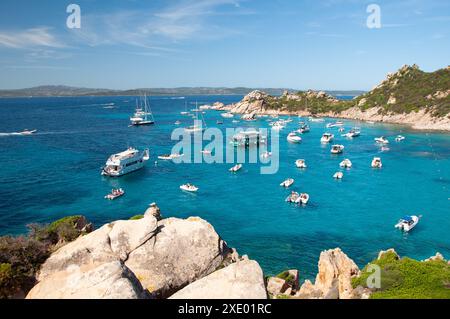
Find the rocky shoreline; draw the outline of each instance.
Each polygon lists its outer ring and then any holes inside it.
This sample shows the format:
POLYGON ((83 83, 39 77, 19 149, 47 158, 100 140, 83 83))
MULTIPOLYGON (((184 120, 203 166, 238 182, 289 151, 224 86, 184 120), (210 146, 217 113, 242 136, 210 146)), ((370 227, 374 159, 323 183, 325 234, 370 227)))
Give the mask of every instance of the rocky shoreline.
MULTIPOLYGON (((260 91, 253 91, 242 99, 240 102, 234 104, 226 105, 220 102, 214 104, 211 109, 219 111, 226 111, 235 114, 239 114, 252 117, 265 116, 278 116, 323 117, 335 118, 371 122, 406 125, 416 130, 433 131, 442 131, 446 132, 450 131, 450 115, 442 117, 435 117, 429 112, 423 109, 415 112, 405 113, 391 113, 387 114, 383 113, 381 107, 374 107, 363 110, 355 106, 338 112, 332 111, 313 113, 307 110, 302 110, 294 111, 274 109, 269 107, 266 102, 267 94, 260 91)), ((328 102, 334 103, 338 103, 338 101, 324 92, 320 92, 308 91, 309 97, 314 98, 326 98, 328 102)), ((284 98, 288 100, 299 100, 297 95, 285 92, 284 98)))
MULTIPOLYGON (((208 222, 198 217, 191 217, 187 219, 169 218, 163 219, 157 206, 153 205, 145 213, 141 219, 116 221, 105 225, 89 234, 82 235, 75 240, 59 248, 42 264, 37 277, 37 283, 26 296, 27 299, 159 299, 163 298, 180 299, 265 299, 269 298, 296 299, 368 299, 373 291, 360 285, 354 287, 353 282, 361 276, 362 272, 354 262, 339 248, 324 251, 320 254, 317 277, 314 283, 307 280, 300 285, 298 270, 288 270, 275 277, 265 278, 262 270, 257 261, 252 260, 247 256, 240 256, 236 250, 229 247, 208 222)), ((378 259, 382 258, 388 252, 381 252, 378 259)), ((393 250, 389 250, 389 254, 396 254, 393 250)), ((441 255, 434 257, 443 260, 441 255)))

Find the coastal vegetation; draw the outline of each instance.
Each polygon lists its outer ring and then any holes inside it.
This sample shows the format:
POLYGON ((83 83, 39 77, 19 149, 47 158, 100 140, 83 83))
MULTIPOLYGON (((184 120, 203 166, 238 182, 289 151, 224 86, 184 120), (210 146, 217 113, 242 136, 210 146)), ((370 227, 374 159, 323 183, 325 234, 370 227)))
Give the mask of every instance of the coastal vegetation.
MULTIPOLYGON (((395 252, 387 252, 378 259, 370 262, 381 267, 381 288, 373 291, 370 298, 377 299, 450 299, 450 266, 445 260, 439 259, 432 259, 425 261, 418 261, 405 257, 400 259, 395 252)), ((360 276, 353 279, 353 287, 361 286, 367 287, 367 279, 372 273, 367 265, 362 271, 360 276)))
POLYGON ((0 237, 0 298, 23 298, 26 294, 36 283, 36 274, 40 267, 51 254, 55 250, 65 244, 74 240, 80 236, 91 231, 92 227, 83 216, 69 216, 56 221, 47 225, 32 224, 28 225, 29 231, 27 235, 15 237, 11 236, 4 236, 0 237))

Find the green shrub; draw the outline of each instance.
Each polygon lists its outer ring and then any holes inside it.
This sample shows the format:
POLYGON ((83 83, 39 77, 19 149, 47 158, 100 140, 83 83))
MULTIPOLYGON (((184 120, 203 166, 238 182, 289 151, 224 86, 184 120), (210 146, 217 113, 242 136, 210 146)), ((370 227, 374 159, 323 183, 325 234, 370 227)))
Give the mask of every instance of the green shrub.
POLYGON ((132 217, 131 216, 130 220, 139 220, 145 217, 143 216, 145 215, 136 215, 132 217))

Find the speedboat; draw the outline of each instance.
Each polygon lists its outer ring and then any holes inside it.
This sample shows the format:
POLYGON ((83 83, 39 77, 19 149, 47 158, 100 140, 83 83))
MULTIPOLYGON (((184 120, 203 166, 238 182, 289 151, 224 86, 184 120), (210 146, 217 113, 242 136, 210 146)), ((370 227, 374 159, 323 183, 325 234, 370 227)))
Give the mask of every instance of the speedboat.
POLYGON ((408 232, 414 228, 418 223, 420 219, 420 216, 416 216, 412 215, 414 216, 405 216, 401 219, 399 221, 395 226, 395 228, 397 228, 403 231, 408 232))
POLYGON ((321 139, 321 143, 329 143, 334 139, 334 135, 330 133, 324 133, 321 139))
POLYGON ((281 187, 283 187, 287 188, 291 186, 294 182, 294 179, 290 178, 288 179, 287 179, 280 184, 281 187))
POLYGON ((296 167, 299 168, 303 169, 307 168, 307 167, 306 163, 304 159, 298 159, 295 163, 296 167))
POLYGON ((228 113, 223 113, 220 115, 224 118, 233 118, 234 116, 234 114, 227 112, 228 113))
POLYGON ((297 203, 302 203, 300 204, 306 205, 309 201, 310 197, 309 194, 305 193, 301 193, 303 194, 300 194, 299 199, 298 198, 297 203))
POLYGON ((291 143, 299 143, 303 140, 302 139, 301 137, 296 135, 296 133, 292 132, 287 136, 287 141, 291 143))
POLYGON ((334 179, 339 179, 339 180, 343 178, 344 175, 343 172, 336 172, 333 176, 334 179))
POLYGON ((110 194, 107 195, 103 198, 110 200, 114 200, 119 197, 123 196, 125 192, 123 192, 125 191, 121 188, 117 189, 113 189, 110 194))
POLYGON ((243 165, 242 164, 238 164, 229 169, 229 171, 234 173, 237 172, 242 169, 243 165))
POLYGON ((342 145, 333 145, 331 149, 331 153, 334 154, 341 154, 343 151, 345 147, 342 145))
POLYGON ((328 128, 331 128, 341 126, 345 125, 344 124, 342 121, 338 121, 334 123, 329 123, 325 126, 328 128))
POLYGON ((382 168, 382 163, 381 158, 377 157, 376 157, 372 160, 371 167, 374 168, 382 168))
POLYGON ((164 155, 158 156, 158 159, 163 160, 171 160, 184 156, 184 154, 166 154, 164 155))
POLYGON ((30 130, 26 129, 23 131, 18 133, 18 134, 28 136, 26 135, 31 135, 37 132, 37 130, 30 130))
POLYGON ((114 154, 110 156, 102 170, 102 175, 106 176, 115 177, 119 177, 126 174, 133 172, 144 167, 145 163, 149 160, 150 156, 149 154, 149 150, 147 149, 142 152, 134 148, 130 148, 125 151, 120 153, 114 154))
POLYGON ((396 142, 400 142, 406 139, 405 138, 405 137, 401 135, 398 135, 395 140, 396 142))
POLYGON ((199 188, 189 183, 182 185, 180 187, 181 190, 188 192, 197 192, 199 188))
POLYGON ((340 164, 340 167, 343 168, 351 168, 352 166, 352 162, 348 159, 343 160, 340 164))
POLYGON ((324 119, 323 118, 319 118, 309 117, 309 121, 312 122, 324 122, 324 119))
POLYGON ((379 137, 374 139, 376 143, 381 144, 389 144, 389 140, 388 140, 383 136, 381 137, 379 137))
POLYGON ((360 136, 361 132, 359 128, 352 128, 349 132, 343 135, 345 137, 352 138, 360 136))

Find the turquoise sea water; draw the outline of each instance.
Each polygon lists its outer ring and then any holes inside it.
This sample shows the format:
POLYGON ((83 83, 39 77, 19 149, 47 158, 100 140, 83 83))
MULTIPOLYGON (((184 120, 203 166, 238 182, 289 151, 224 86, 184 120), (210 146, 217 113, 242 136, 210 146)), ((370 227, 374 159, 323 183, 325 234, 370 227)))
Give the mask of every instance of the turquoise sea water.
MULTIPOLYGON (((199 216, 209 221, 230 246, 258 261, 268 275, 290 268, 299 268, 304 279, 315 276, 320 250, 340 247, 361 266, 373 259, 381 249, 394 248, 401 254, 420 259, 433 255, 438 251, 450 258, 450 134, 415 132, 401 126, 363 123, 344 121, 346 128, 361 126, 363 136, 350 140, 341 137, 336 129, 330 129, 337 137, 336 141, 345 145, 345 155, 331 156, 328 147, 321 146, 320 137, 326 131, 324 123, 310 123, 311 133, 303 135, 303 144, 287 144, 286 135, 299 126, 297 117, 280 135, 280 169, 276 175, 261 175, 258 164, 246 164, 239 174, 229 174, 230 164, 177 164, 159 161, 157 166, 153 165, 157 155, 169 153, 174 143, 170 138, 176 120, 181 120, 184 126, 192 125, 192 119, 180 116, 186 102, 211 103, 217 101, 228 103, 239 101, 241 96, 196 96, 186 98, 152 97, 151 103, 157 125, 149 127, 128 128, 128 119, 134 108, 134 98, 118 97, 0 99, 0 133, 20 131, 26 128, 39 130, 38 134, 29 137, 0 135, 0 186, 0 235, 26 232, 26 224, 34 222, 46 223, 67 215, 82 214, 99 226, 109 221, 128 218, 144 211, 150 202, 157 202, 165 217, 199 216), (100 177, 100 169, 109 155, 124 150, 129 146, 150 149, 152 158, 144 169, 118 179, 100 177), (284 202, 289 192, 278 185, 288 176, 296 179, 293 189, 311 194, 310 205, 297 208, 284 202), (424 216, 415 230, 406 235, 394 229, 394 224, 405 214, 419 214, 424 216), (334 181, 332 176, 344 158, 351 158, 354 168, 345 172, 344 181, 334 181), (381 153, 372 139, 383 134, 391 139, 390 151, 381 153), (102 199, 109 189, 123 187, 127 195, 113 202, 102 199), (180 192, 179 185, 189 181, 200 187, 198 195, 180 192), (382 156, 384 166, 381 170, 370 169, 370 161, 375 156, 382 156), (299 171, 293 163, 299 158, 307 159, 308 169, 299 171), (394 143, 394 137, 400 133, 407 137, 403 143, 394 143), (116 109, 104 109, 108 103, 115 103, 116 109)), ((251 123, 233 124, 230 119, 222 119, 217 111, 208 111, 205 117, 208 126, 214 126, 218 119, 225 121, 222 127, 269 127, 265 118, 251 123)))

